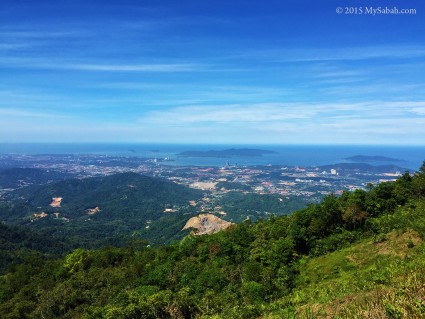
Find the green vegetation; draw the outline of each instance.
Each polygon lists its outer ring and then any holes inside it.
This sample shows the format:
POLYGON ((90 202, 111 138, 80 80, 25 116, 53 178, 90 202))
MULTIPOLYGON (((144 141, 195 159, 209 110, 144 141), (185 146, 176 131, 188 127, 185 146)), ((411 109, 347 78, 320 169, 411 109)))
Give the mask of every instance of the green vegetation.
POLYGON ((9 201, 0 202, 0 219, 19 225, 28 225, 54 235, 65 236, 71 241, 85 247, 99 247, 105 245, 124 245, 130 240, 143 238, 153 242, 159 242, 163 236, 165 242, 181 235, 180 231, 188 217, 196 213, 195 209, 188 204, 189 200, 195 200, 201 198, 203 193, 199 191, 161 179, 144 176, 133 173, 125 173, 102 177, 66 180, 42 186, 23 188, 13 193, 9 201), (150 221, 160 221, 163 229, 161 236, 146 228, 150 221), (62 197, 61 207, 50 207, 53 197, 62 197), (177 212, 168 215, 163 212, 166 207, 175 208, 177 212), (48 217, 34 218, 34 214, 39 214, 45 212, 48 217), (100 208, 90 214, 90 209, 100 208))
POLYGON ((54 238, 41 233, 13 226, 4 225, 0 223, 0 274, 4 274, 7 270, 7 267, 11 265, 20 263, 29 258, 37 257, 41 258, 52 257, 58 257, 63 253, 70 250, 71 248, 70 244, 60 238, 54 238))
MULTIPOLYGON (((307 200, 303 200, 298 197, 293 196, 291 197, 285 197, 274 194, 240 193, 242 192, 233 191, 226 194, 218 200, 218 203, 227 214, 225 220, 231 220, 235 222, 241 222, 248 218, 252 221, 256 221, 261 218, 268 219, 271 215, 280 216, 278 215, 288 214, 296 210, 303 208, 307 205, 307 200)), ((234 185, 238 183, 230 183, 234 185)))
POLYGON ((320 204, 311 205, 288 216, 272 217, 269 221, 245 222, 213 235, 205 236, 189 236, 168 246, 147 247, 145 242, 134 242, 125 248, 105 247, 95 250, 77 249, 60 258, 28 258, 0 278, 0 318, 23 318, 197 318, 201 319, 238 318, 421 318, 425 317, 425 175, 425 163, 413 177, 406 173, 394 183, 383 183, 366 191, 360 190, 337 197, 328 195, 320 204))
POLYGON ((55 181, 63 180, 71 177, 71 174, 56 171, 52 170, 47 170, 31 168, 10 168, 6 169, 0 169, 0 189, 5 188, 15 188, 22 187, 30 184, 39 185, 55 181))

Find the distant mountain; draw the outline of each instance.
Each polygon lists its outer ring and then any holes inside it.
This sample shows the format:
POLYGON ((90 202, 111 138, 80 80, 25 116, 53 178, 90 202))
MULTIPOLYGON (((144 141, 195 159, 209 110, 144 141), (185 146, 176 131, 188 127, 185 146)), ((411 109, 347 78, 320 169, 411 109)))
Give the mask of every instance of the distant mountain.
POLYGON ((267 154, 277 154, 277 152, 266 150, 245 148, 241 149, 235 149, 231 148, 233 149, 219 150, 197 151, 192 150, 190 151, 185 151, 178 154, 178 156, 191 157, 216 157, 220 158, 233 157, 239 156, 240 157, 258 157, 267 154))
POLYGON ((70 236, 73 240, 81 242, 89 246, 96 246, 106 244, 122 244, 132 238, 141 238, 153 240, 160 236, 163 241, 167 241, 180 232, 186 220, 196 213, 194 208, 187 203, 191 200, 197 200, 203 196, 203 192, 162 179, 144 176, 133 173, 125 173, 102 177, 98 177, 82 179, 72 179, 49 184, 44 186, 24 188, 11 193, 9 197, 10 205, 0 210, 0 219, 19 224, 30 225, 35 228, 48 230, 50 232, 70 236), (173 208, 174 213, 164 213, 165 208, 173 208), (151 227, 157 229, 157 233, 148 231, 151 227), (161 222, 161 227, 155 224, 161 222), (166 221, 173 220, 171 224, 166 221))
POLYGON ((373 156, 359 155, 355 155, 357 156, 348 157, 344 159, 347 160, 355 162, 405 162, 404 160, 400 159, 393 158, 384 156, 373 156))

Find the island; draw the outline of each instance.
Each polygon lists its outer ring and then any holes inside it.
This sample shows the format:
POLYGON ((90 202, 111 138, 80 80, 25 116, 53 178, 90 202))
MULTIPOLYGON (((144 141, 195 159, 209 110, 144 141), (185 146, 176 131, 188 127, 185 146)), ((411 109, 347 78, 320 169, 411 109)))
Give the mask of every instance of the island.
POLYGON ((354 162, 405 162, 405 160, 399 159, 383 156, 371 156, 361 155, 358 155, 354 156, 346 158, 344 159, 346 160, 354 162))
POLYGON ((189 157, 215 157, 219 158, 234 157, 258 157, 269 154, 277 154, 277 152, 268 150, 254 149, 245 148, 241 149, 237 149, 231 148, 233 149, 219 150, 197 151, 194 150, 181 152, 176 156, 189 157))

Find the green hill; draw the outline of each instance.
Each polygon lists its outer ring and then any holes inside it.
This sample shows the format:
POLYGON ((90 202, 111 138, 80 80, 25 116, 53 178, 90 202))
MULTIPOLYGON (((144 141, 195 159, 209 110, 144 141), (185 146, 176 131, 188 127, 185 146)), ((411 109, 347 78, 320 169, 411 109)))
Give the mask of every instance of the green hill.
POLYGON ((206 236, 189 236, 171 245, 152 248, 134 244, 125 248, 107 247, 95 250, 76 249, 62 258, 43 260, 28 260, 0 279, 0 318, 152 318, 264 318, 425 318, 425 312, 425 162, 419 172, 412 176, 405 174, 394 183, 383 183, 366 191, 345 192, 341 197, 328 196, 319 204, 312 205, 293 214, 255 223, 245 222, 218 233, 206 236))
POLYGON ((8 267, 18 264, 29 258, 37 258, 58 257, 65 252, 70 250, 71 246, 61 238, 55 238, 42 233, 19 227, 6 225, 0 223, 0 274, 3 274, 7 271, 8 267))
POLYGON ((98 177, 82 179, 71 179, 37 187, 28 187, 16 191, 9 196, 10 201, 2 203, 3 207, 0 211, 0 218, 4 221, 21 225, 26 225, 55 234, 68 237, 72 240, 85 246, 94 247, 109 244, 122 244, 133 238, 142 238, 150 240, 169 240, 179 233, 189 215, 194 215, 194 210, 187 204, 191 200, 196 200, 202 196, 202 192, 164 180, 140 175, 133 173, 124 173, 103 177, 98 177), (160 223, 163 227, 161 235, 147 229, 156 223, 160 223), (166 215, 164 211, 168 206, 176 209, 175 213, 166 215), (60 199, 54 206, 53 198, 60 199))
POLYGON ((32 168, 9 168, 5 169, 0 169, 0 189, 5 188, 10 188, 14 189, 31 185, 40 185, 55 181, 63 180, 71 177, 71 174, 56 171, 52 170, 47 170, 32 168))

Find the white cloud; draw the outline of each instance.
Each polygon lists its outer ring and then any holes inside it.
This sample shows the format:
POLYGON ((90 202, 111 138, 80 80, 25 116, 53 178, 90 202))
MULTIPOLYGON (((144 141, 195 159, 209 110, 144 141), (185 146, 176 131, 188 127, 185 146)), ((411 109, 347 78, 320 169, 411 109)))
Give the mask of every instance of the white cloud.
POLYGON ((8 66, 28 68, 53 69, 66 70, 96 71, 105 72, 175 72, 198 71, 202 70, 206 66, 190 63, 170 63, 148 64, 120 64, 106 63, 100 64, 72 62, 64 60, 62 61, 55 59, 50 60, 26 58, 10 58, 4 57, 0 59, 0 63, 8 66))
POLYGON ((0 108, 0 115, 6 117, 22 118, 21 117, 37 118, 56 119, 60 119, 71 118, 71 116, 67 115, 54 113, 44 112, 31 111, 27 110, 11 108, 0 108))
POLYGON ((255 122, 266 123, 279 122, 293 120, 316 122, 334 120, 339 121, 345 117, 352 118, 352 117, 368 119, 378 117, 389 118, 398 116, 407 112, 417 112, 423 109, 418 107, 425 106, 425 101, 390 102, 372 101, 374 102, 352 103, 310 103, 266 103, 243 105, 234 104, 228 105, 200 105, 171 108, 167 110, 155 111, 148 112, 139 120, 144 123, 154 123, 160 125, 180 125, 210 123, 250 123, 255 122))
POLYGON ((415 107, 411 109, 411 112, 421 115, 425 115, 425 105, 421 106, 423 107, 415 107))
POLYGON ((191 64, 127 64, 129 65, 117 64, 65 64, 61 66, 55 66, 55 68, 71 69, 75 70, 94 71, 129 72, 175 72, 194 71, 199 69, 199 66, 191 64))
POLYGON ((5 38, 10 38, 15 40, 22 38, 26 39, 29 38, 40 38, 42 39, 51 38, 78 37, 80 37, 86 33, 86 31, 82 32, 83 31, 61 31, 43 30, 37 31, 26 29, 11 29, 8 31, 4 31, 0 32, 0 37, 5 38))
POLYGON ((417 58, 425 56, 425 46, 404 46, 365 46, 338 48, 311 48, 305 47, 301 48, 287 49, 263 50, 253 51, 241 54, 240 57, 266 59, 276 62, 319 62, 353 60, 351 61, 380 58, 417 58))
POLYGON ((315 112, 311 110, 300 110, 294 105, 288 105, 277 103, 276 104, 270 103, 271 104, 263 103, 265 104, 243 105, 217 105, 195 106, 178 107, 162 111, 153 111, 142 117, 141 121, 145 123, 155 123, 168 125, 173 124, 177 125, 198 124, 204 122, 213 123, 238 123, 261 122, 279 121, 293 119, 299 119, 313 116, 315 112))

